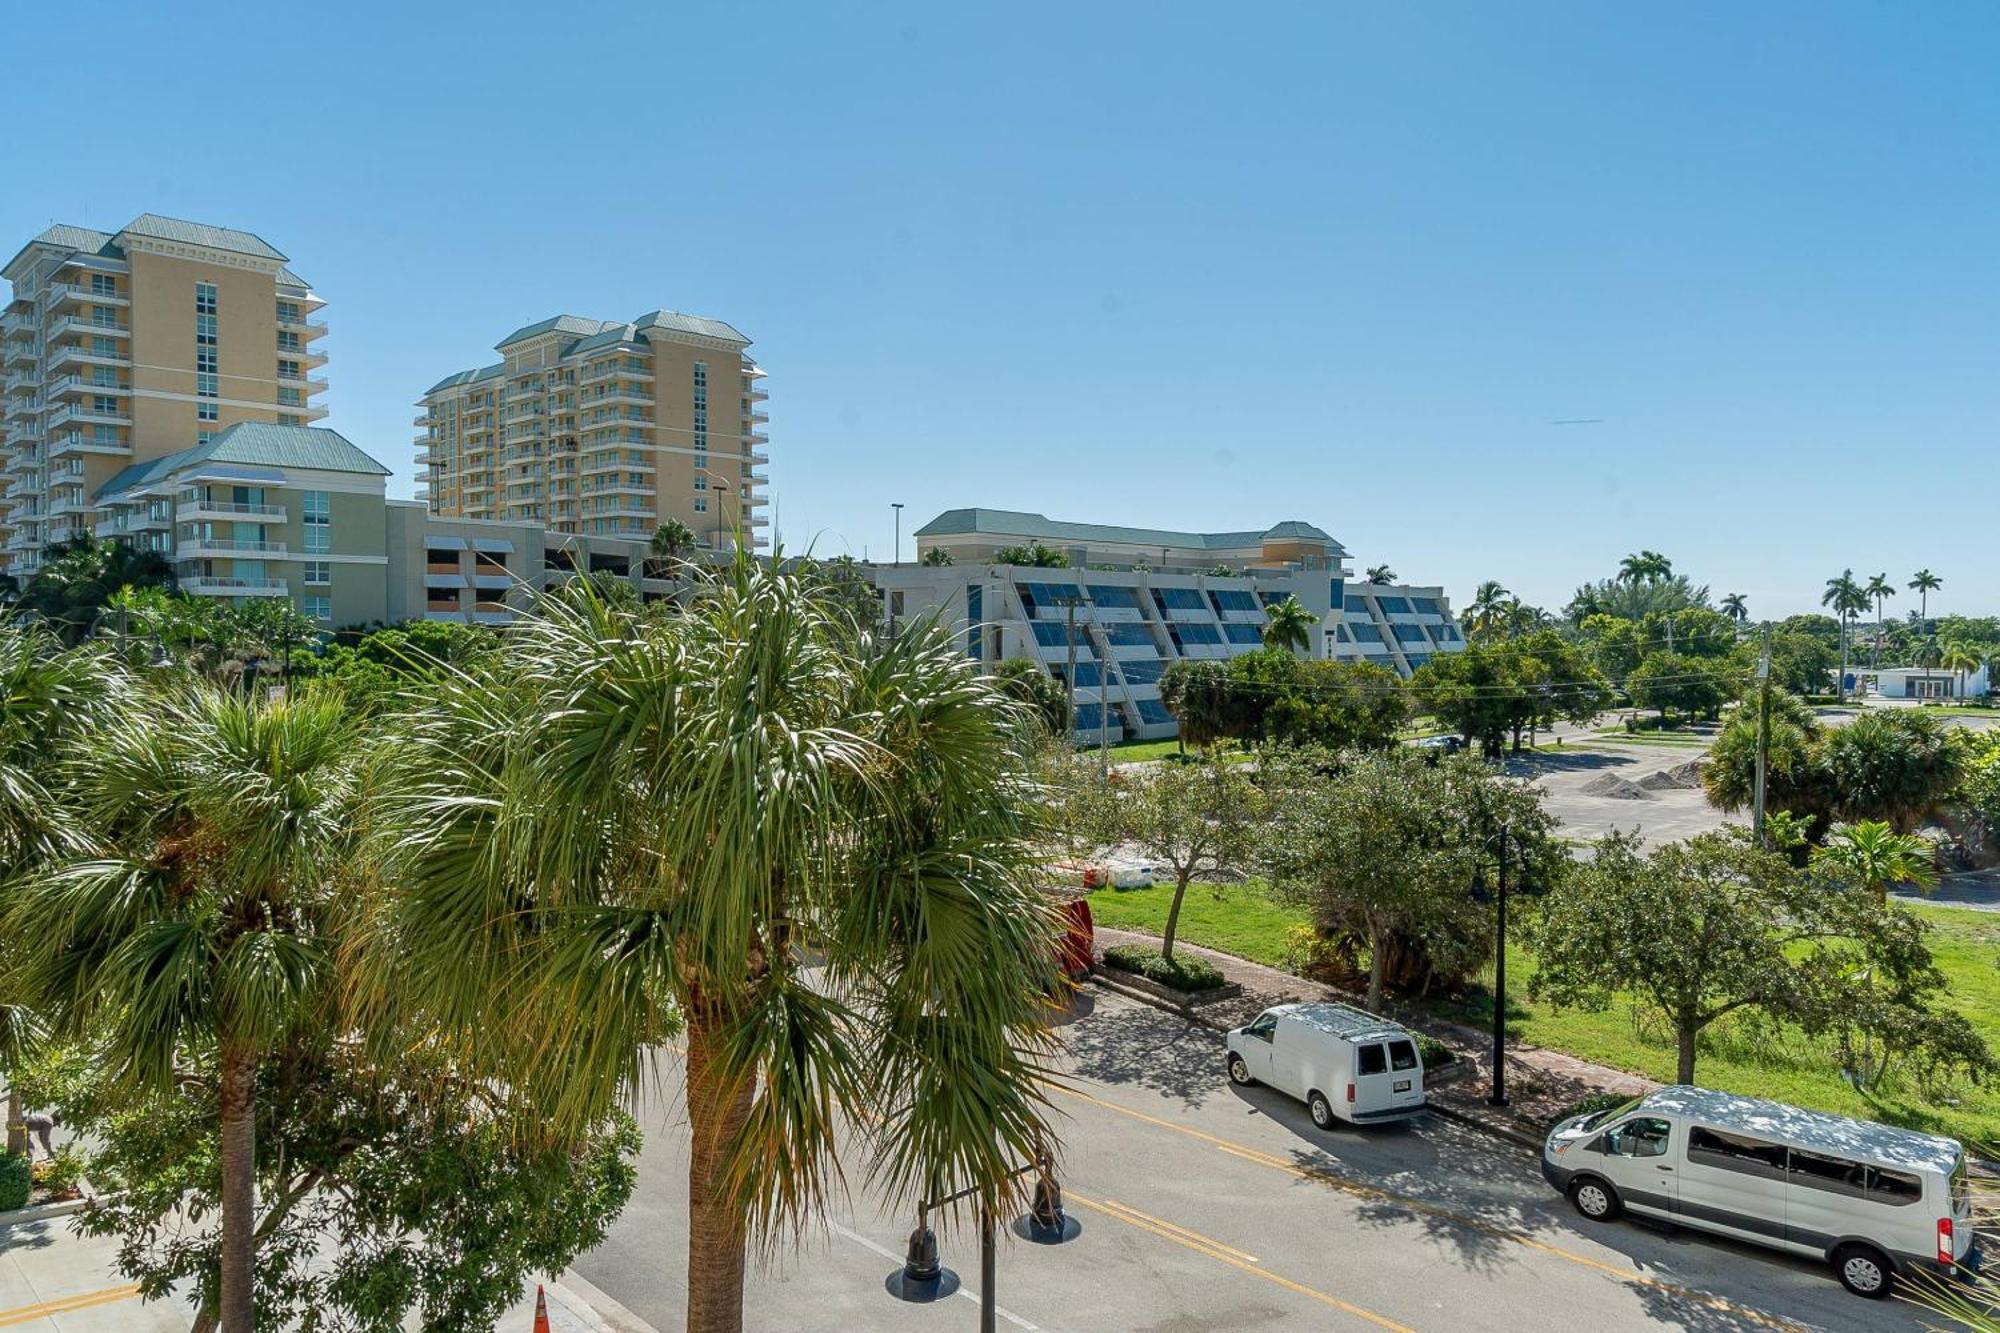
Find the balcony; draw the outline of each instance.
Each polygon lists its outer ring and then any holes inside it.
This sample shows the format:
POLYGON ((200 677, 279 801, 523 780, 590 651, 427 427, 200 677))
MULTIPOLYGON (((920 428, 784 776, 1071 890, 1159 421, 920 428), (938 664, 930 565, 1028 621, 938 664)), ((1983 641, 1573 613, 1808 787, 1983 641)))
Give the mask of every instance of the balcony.
POLYGON ((103 292, 72 283, 52 282, 43 289, 51 309, 60 309, 71 304, 82 303, 110 306, 130 306, 129 296, 121 293, 103 292))
POLYGON ((36 346, 32 341, 8 340, 4 345, 4 357, 0 357, 0 363, 10 367, 20 365, 33 366, 38 360, 36 346))
POLYGON ((765 412, 753 410, 749 415, 749 419, 754 425, 761 424, 768 424, 769 418, 769 414, 765 412))
POLYGON ((752 382, 748 392, 753 401, 759 401, 768 400, 769 393, 762 380, 752 382))
POLYGON ((602 394, 583 397, 578 404, 578 408, 585 409, 600 406, 610 406, 624 404, 651 406, 657 401, 653 395, 635 388, 621 385, 602 394))
POLYGON ((131 365, 130 357, 122 355, 104 355, 94 351, 88 343, 65 344, 50 349, 49 366, 50 370, 58 370, 68 365, 127 367, 131 365))
POLYGON ((212 519, 240 522, 274 523, 287 521, 287 511, 283 506, 226 502, 203 498, 195 500, 182 500, 177 507, 178 517, 183 520, 212 519))
POLYGON ((183 576, 179 581, 179 590, 194 595, 237 597, 289 596, 289 586, 286 580, 256 579, 245 579, 222 576, 183 576))
POLYGON ((129 397, 131 393, 130 385, 123 383, 104 384, 95 382, 80 375, 69 374, 52 377, 47 383, 46 396, 50 399, 77 394, 91 393, 129 397))
POLYGON ((753 466, 767 465, 770 460, 768 453, 758 450, 754 450, 745 456, 753 466))
POLYGON ((130 339, 129 325, 122 321, 102 321, 71 316, 65 316, 55 321, 46 331, 46 341, 53 343, 61 338, 70 336, 85 337, 99 336, 130 339))
POLYGON ((32 314, 25 312, 9 312, 0 316, 0 336, 10 340, 15 339, 32 340, 36 332, 36 321, 32 314))
POLYGON ((124 441, 101 442, 78 431, 70 431, 50 437, 48 445, 48 457, 52 460, 72 455, 129 456, 132 452, 130 444, 124 441))
POLYGON ((288 545, 283 542, 210 538, 187 538, 178 543, 175 554, 177 559, 195 559, 204 557, 243 558, 283 558, 288 552, 288 545))
POLYGON ((8 420, 31 420, 39 415, 43 406, 37 397, 10 399, 5 406, 4 418, 8 420))
POLYGON ((308 318, 294 318, 281 315, 276 318, 277 327, 280 331, 296 333, 302 341, 309 341, 325 334, 328 330, 325 321, 308 318))
POLYGON ((68 404, 55 411, 46 423, 51 431, 70 424, 130 426, 131 418, 128 411, 105 412, 97 409, 94 405, 78 404, 68 404))
POLYGON ((94 508, 80 490, 65 491, 51 499, 47 511, 49 517, 78 514, 86 512, 94 508))
MULTIPOLYGON (((284 386, 299 388, 307 397, 327 391, 328 383, 326 378, 280 372, 277 377, 278 383, 284 386)), ((421 420, 417 424, 427 424, 421 420)))

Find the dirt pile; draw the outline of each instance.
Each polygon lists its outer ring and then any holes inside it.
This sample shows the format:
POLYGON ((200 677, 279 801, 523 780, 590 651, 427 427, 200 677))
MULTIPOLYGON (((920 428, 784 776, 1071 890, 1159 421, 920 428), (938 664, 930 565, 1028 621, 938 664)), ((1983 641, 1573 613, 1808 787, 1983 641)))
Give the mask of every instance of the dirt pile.
POLYGON ((1640 784, 1613 773, 1605 773, 1597 776, 1582 784, 1578 790, 1584 795, 1624 800, 1654 800, 1653 792, 1640 784))
POLYGON ((1702 759, 1694 759, 1672 767, 1649 774, 1638 780, 1638 785, 1651 792, 1678 790, 1700 790, 1702 785, 1701 776, 1702 759))

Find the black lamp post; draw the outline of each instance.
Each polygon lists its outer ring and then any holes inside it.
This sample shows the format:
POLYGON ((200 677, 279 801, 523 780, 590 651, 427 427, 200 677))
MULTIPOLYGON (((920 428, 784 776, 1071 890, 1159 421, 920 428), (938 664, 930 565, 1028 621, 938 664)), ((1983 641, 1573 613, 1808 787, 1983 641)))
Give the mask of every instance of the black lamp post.
MULTIPOLYGON (((936 1236, 928 1221, 929 1212, 977 1193, 976 1187, 919 1204, 917 1223, 908 1240, 904 1265, 886 1278, 885 1287, 892 1297, 910 1303, 931 1303, 958 1293, 961 1283, 957 1274, 942 1264, 936 1236)), ((1039 1174, 1029 1211, 1012 1225, 1015 1233, 1035 1244, 1055 1245, 1077 1238, 1082 1226, 1063 1211, 1060 1190, 1047 1155, 1010 1173, 1009 1179, 1032 1171, 1039 1174)), ((995 1333, 997 1320, 995 1227, 993 1213, 982 1204, 979 1219, 981 1248, 980 1333, 995 1333)))
POLYGON ((1509 886, 1508 844, 1511 836, 1511 827, 1503 823, 1498 832, 1483 843, 1481 848, 1497 845, 1497 891, 1489 895, 1484 879, 1483 864, 1475 867, 1471 893, 1476 901, 1486 902, 1490 896, 1496 905, 1496 931, 1491 1090, 1487 1100, 1490 1105, 1501 1108, 1510 1104, 1505 1089, 1504 1058, 1505 1054, 1507 905, 1509 886))

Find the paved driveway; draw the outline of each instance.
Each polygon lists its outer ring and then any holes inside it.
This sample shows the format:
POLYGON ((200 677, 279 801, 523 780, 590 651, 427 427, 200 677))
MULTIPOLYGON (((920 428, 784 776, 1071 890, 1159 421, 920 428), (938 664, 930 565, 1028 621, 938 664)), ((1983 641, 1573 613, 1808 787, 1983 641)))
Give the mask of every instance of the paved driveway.
MULTIPOLYGON (((1413 1329, 1418 1330, 1909 1330, 1923 1326, 1908 1307, 1849 1298, 1822 1268, 1764 1251, 1633 1223, 1587 1226, 1541 1182, 1532 1155, 1448 1123, 1319 1133, 1298 1105, 1265 1089, 1235 1090, 1222 1078, 1220 1037, 1116 996, 1088 994, 1066 1029, 1068 1085, 1054 1096, 1065 1141, 1064 1190, 1084 1232, 1076 1242, 1049 1249, 1010 1239, 1001 1249, 996 1295, 1006 1328, 1197 1333, 1213 1330, 1413 1329)), ((746 1325, 765 1331, 970 1329, 975 1314, 962 1296, 943 1309, 892 1302, 882 1284, 899 1262, 910 1218, 884 1211, 858 1180, 850 1203, 750 1276, 746 1325)), ((684 1273, 686 1140, 671 1072, 642 1112, 648 1136, 636 1198, 605 1243, 575 1266, 588 1280, 665 1331, 679 1326, 684 1273)), ((944 1236, 944 1261, 977 1287, 977 1246, 963 1230, 944 1236)))

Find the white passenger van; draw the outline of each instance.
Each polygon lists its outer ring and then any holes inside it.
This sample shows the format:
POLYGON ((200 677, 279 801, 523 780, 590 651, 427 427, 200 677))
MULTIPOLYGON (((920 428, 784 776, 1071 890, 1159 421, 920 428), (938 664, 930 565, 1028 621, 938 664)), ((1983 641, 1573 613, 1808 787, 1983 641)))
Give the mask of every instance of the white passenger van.
POLYGON ((1406 1030, 1380 1017, 1343 1004, 1318 1002, 1280 1005, 1268 1010, 1248 1025, 1230 1031, 1226 1038, 1228 1077, 1240 1087, 1261 1082, 1306 1102, 1315 1126, 1330 1129, 1337 1119, 1360 1123, 1406 1118, 1425 1108, 1423 1068, 1416 1043, 1406 1030))
POLYGON ((1966 1154, 1956 1140, 1689 1086, 1670 1086, 1609 1110, 1565 1120, 1550 1132, 1542 1158, 1543 1174, 1586 1218, 1605 1221, 1624 1209, 1828 1261, 1848 1291, 1871 1298, 1887 1295, 1896 1275, 1919 1269, 1946 1273, 1976 1268, 1966 1154))

